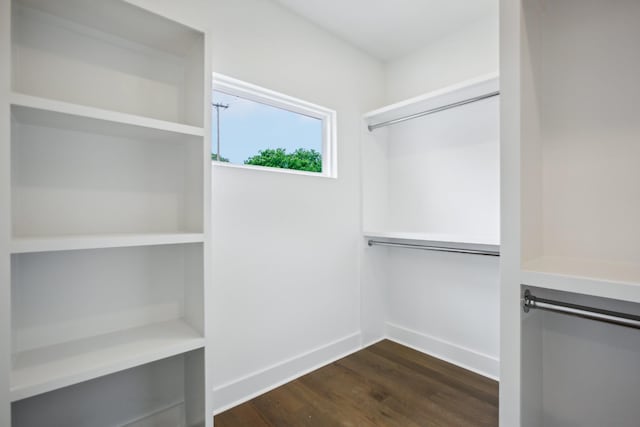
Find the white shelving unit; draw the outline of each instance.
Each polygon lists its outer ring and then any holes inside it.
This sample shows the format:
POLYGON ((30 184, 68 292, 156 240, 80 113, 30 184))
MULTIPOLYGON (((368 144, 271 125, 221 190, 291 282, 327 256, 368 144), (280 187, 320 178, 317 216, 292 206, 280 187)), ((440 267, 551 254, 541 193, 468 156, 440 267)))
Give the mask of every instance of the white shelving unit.
POLYGON ((115 233, 202 233, 202 191, 203 187, 202 136, 174 132, 147 126, 143 127, 127 123, 95 118, 101 115, 81 116, 59 112, 12 105, 12 192, 13 234, 14 238, 115 233))
POLYGON ((531 289, 535 296, 638 315, 640 311, 640 214, 639 123, 637 109, 640 87, 637 83, 640 61, 632 42, 640 37, 640 5, 636 2, 579 1, 503 0, 501 17, 502 143, 503 203, 501 313, 501 425, 543 426, 635 426, 640 415, 636 397, 640 391, 640 336, 637 330, 536 310, 523 314, 520 303, 524 290, 531 289))
POLYGON ((385 337, 493 378, 498 376, 498 277, 500 248, 499 97, 499 80, 497 75, 486 75, 372 111, 364 115, 362 133, 362 177, 363 247, 360 267, 361 327, 364 344, 373 343, 385 337), (375 127, 391 121, 392 125, 375 127))
POLYGON ((0 136, 0 159, 7 168, 0 177, 3 212, 0 240, 2 252, 0 300, 7 303, 0 310, 11 329, 0 331, 0 426, 27 427, 45 425, 85 426, 116 425, 136 426, 212 426, 211 387, 206 328, 209 271, 210 149, 210 78, 207 31, 180 17, 166 16, 167 8, 158 3, 119 0, 1 0, 0 15, 11 23, 0 32, 3 86, 9 89, 1 96, 3 132, 0 136))
MULTIPOLYGON (((499 246, 499 169, 497 116, 498 112, 498 97, 488 99, 465 105, 369 132, 365 130, 363 145, 363 220, 365 236, 426 242, 430 241, 475 245, 499 246)), ((373 125, 417 114, 499 91, 497 75, 484 76, 376 110, 364 115, 365 125, 373 125)))

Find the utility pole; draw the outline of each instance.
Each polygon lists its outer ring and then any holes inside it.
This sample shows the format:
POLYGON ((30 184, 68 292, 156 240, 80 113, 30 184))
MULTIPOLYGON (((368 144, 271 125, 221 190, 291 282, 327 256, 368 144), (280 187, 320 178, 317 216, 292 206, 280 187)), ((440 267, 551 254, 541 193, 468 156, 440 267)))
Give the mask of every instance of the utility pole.
POLYGON ((229 108, 229 107, 228 103, 227 105, 219 103, 213 103, 212 106, 216 108, 216 119, 217 127, 216 125, 217 133, 217 148, 216 157, 217 155, 216 161, 220 161, 221 158, 220 153, 220 108, 225 109, 229 108))

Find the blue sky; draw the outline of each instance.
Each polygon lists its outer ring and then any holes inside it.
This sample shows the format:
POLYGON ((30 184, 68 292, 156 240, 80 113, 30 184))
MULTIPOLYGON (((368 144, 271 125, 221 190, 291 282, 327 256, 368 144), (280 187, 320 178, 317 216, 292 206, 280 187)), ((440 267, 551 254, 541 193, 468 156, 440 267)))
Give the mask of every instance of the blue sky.
MULTIPOLYGON (((313 149, 322 152, 322 121, 317 119, 223 93, 213 90, 213 103, 220 103, 230 106, 226 109, 220 109, 221 156, 227 158, 233 163, 242 164, 248 158, 267 148, 285 148, 288 153, 298 148, 313 149)), ((212 152, 216 152, 217 127, 216 122, 216 108, 212 108, 212 152)))

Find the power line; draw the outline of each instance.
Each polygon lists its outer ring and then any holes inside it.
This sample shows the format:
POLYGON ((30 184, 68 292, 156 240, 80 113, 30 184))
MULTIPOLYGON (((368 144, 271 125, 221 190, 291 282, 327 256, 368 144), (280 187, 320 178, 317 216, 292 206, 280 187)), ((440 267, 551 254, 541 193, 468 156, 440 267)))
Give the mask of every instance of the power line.
POLYGON ((216 157, 217 155, 216 161, 220 161, 221 158, 220 153, 220 108, 225 109, 229 108, 229 104, 213 103, 212 106, 216 108, 217 134, 217 150, 216 157))

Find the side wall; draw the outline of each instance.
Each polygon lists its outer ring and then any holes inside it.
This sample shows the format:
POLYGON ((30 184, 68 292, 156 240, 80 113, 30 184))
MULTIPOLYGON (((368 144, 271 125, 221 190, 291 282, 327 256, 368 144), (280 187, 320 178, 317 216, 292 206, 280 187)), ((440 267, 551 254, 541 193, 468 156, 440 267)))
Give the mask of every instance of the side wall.
POLYGON ((461 29, 453 32, 430 44, 412 54, 394 61, 387 65, 387 104, 399 101, 486 74, 497 73, 499 57, 498 38, 498 15, 497 10, 493 14, 461 29))
POLYGON ((338 179, 333 179, 213 166, 213 281, 213 339, 215 343, 214 406, 218 412, 358 348, 361 342, 360 325, 359 253, 360 245, 360 126, 362 113, 383 104, 384 71, 382 65, 269 0, 215 0, 213 18, 213 70, 217 72, 334 109, 338 112, 338 179))

